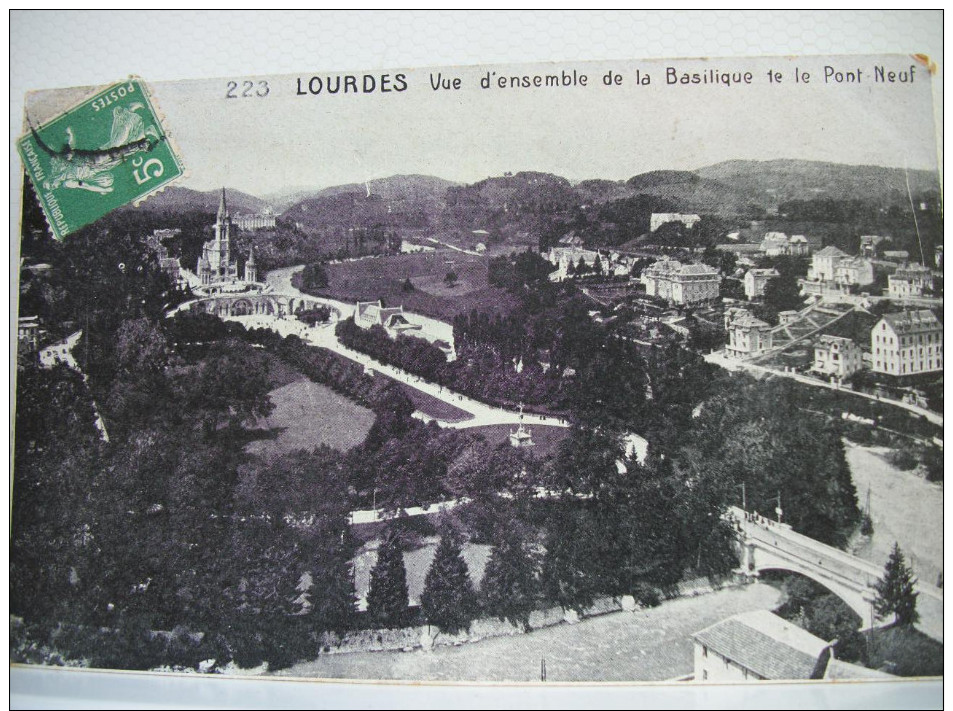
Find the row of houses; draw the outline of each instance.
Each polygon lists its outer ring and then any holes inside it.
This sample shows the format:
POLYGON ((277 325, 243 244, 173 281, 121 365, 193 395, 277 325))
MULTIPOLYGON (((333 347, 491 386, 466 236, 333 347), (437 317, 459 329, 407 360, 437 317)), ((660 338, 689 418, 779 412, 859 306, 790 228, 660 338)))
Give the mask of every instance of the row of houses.
MULTIPOLYGON (((899 377, 941 371, 943 367, 943 326, 932 311, 924 309, 898 312, 885 314, 870 331, 870 353, 865 355, 861 346, 849 338, 832 335, 821 335, 814 344, 814 361, 811 369, 822 376, 843 379, 866 367, 877 373, 899 377)), ((725 312, 725 325, 728 335, 726 354, 736 358, 746 358, 766 354, 774 349, 774 328, 744 308, 731 308, 725 312)))

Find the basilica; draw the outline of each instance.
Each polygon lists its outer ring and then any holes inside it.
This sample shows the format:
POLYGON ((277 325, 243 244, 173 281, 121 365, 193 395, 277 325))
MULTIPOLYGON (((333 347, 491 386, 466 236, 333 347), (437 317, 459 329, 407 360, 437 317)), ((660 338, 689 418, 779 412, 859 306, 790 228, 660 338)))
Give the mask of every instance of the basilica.
POLYGON ((223 187, 214 230, 214 238, 204 244, 202 253, 198 261, 196 273, 203 286, 236 284, 240 282, 253 283, 257 281, 257 272, 253 249, 249 253, 244 272, 244 280, 239 279, 237 261, 232 261, 231 240, 236 232, 236 228, 229 214, 226 202, 225 190, 223 187))

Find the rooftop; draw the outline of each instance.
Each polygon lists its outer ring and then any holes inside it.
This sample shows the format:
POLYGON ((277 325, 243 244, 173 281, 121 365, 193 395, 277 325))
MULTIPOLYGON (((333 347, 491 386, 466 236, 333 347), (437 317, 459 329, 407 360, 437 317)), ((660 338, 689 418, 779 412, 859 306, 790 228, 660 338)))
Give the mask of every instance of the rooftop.
POLYGON ((847 257, 848 255, 836 247, 834 246, 828 246, 819 251, 815 253, 815 256, 824 257, 847 257))
POLYGON ((828 643, 765 609, 736 615, 700 631, 694 635, 694 639, 720 655, 767 679, 793 680, 815 678, 818 673, 818 662, 822 652, 828 647, 828 643))
POLYGON ((932 311, 925 309, 884 314, 883 319, 898 333, 914 333, 926 331, 932 331, 942 329, 942 325, 932 311))

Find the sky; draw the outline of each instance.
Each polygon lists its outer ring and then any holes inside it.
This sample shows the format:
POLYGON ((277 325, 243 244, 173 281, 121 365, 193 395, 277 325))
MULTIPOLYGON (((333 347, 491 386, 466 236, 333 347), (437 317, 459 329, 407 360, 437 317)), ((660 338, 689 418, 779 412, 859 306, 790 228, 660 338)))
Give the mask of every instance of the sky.
MULTIPOLYGON (((691 170, 725 160, 789 158, 936 170, 938 163, 931 85, 926 68, 905 57, 779 58, 543 64, 366 72, 378 88, 385 73, 394 87, 403 73, 406 91, 328 94, 327 82, 343 75, 320 73, 321 94, 309 94, 310 74, 249 78, 253 87, 244 98, 241 78, 230 93, 227 79, 153 83, 153 94, 189 173, 180 185, 205 191, 225 185, 259 196, 416 173, 467 183, 521 169, 550 172, 575 180, 590 178, 623 179, 655 169, 691 170), (588 85, 530 88, 480 88, 489 71, 491 79, 555 74, 571 76, 587 75, 588 85), (668 84, 669 67, 677 76, 751 73, 751 84, 668 84), (913 72, 913 82, 875 82, 874 67, 883 65, 886 71, 913 72), (460 89, 432 90, 438 72, 442 80, 460 79, 460 89), (824 81, 825 65, 842 74, 843 82, 824 81), (623 82, 606 87, 603 79, 610 71, 623 82), (768 80, 769 70, 781 74, 780 82, 768 80), (849 82, 850 73, 860 69, 860 81, 849 82)), ((34 98, 30 112, 42 116, 64 96, 34 98)), ((352 72, 361 87, 365 73, 352 72)))

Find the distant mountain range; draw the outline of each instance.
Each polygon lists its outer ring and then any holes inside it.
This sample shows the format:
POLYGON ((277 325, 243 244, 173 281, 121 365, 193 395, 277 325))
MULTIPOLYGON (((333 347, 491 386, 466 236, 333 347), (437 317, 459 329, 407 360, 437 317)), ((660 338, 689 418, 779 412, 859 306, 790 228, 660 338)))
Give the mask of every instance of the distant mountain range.
MULTIPOLYGON (((376 217, 386 214, 413 215, 443 213, 471 214, 475 218, 499 211, 526 212, 552 206, 595 204, 642 194, 663 198, 681 211, 726 215, 741 215, 753 206, 769 210, 786 201, 820 199, 876 201, 889 205, 907 202, 907 179, 913 195, 938 192, 938 177, 931 172, 864 165, 859 166, 800 160, 775 160, 765 161, 731 160, 689 171, 659 170, 636 175, 625 181, 590 179, 573 184, 567 179, 547 173, 525 172, 489 178, 467 185, 432 176, 402 175, 311 190, 299 189, 273 194, 264 199, 232 189, 225 190, 231 212, 259 212, 269 206, 282 216, 314 227, 329 222, 342 224, 358 217, 376 217)), ((144 203, 140 210, 200 210, 214 213, 218 206, 220 191, 203 192, 172 186, 144 203)))
MULTIPOLYGON (((192 211, 217 212, 220 201, 221 189, 203 192, 176 186, 172 186, 146 200, 138 209, 150 211, 192 211)), ((258 197, 230 188, 226 188, 226 200, 231 214, 244 213, 258 213, 268 207, 269 203, 258 197)))

